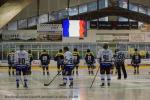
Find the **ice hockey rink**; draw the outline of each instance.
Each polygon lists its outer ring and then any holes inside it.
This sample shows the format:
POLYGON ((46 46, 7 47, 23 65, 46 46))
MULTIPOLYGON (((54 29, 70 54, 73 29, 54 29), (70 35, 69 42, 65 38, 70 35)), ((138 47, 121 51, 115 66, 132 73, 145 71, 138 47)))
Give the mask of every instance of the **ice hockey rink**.
MULTIPOLYGON (((97 76, 92 88, 90 88, 90 86, 94 77, 94 74, 93 76, 89 76, 87 72, 87 69, 85 68, 80 69, 79 74, 79 76, 74 75, 74 84, 73 88, 69 88, 69 86, 64 87, 60 87, 59 85, 62 81, 62 77, 61 75, 56 78, 52 83, 50 86, 45 87, 43 84, 49 82, 56 75, 56 71, 54 67, 54 69, 50 69, 50 76, 43 76, 40 68, 33 68, 32 76, 28 76, 29 80, 29 88, 25 89, 21 84, 19 89, 16 88, 15 77, 13 76, 9 77, 6 68, 1 68, 0 72, 0 100, 51 100, 149 100, 150 96, 149 94, 150 92, 150 75, 149 73, 150 69, 146 67, 141 68, 140 74, 138 75, 133 75, 133 71, 131 67, 129 67, 127 71, 128 73, 128 77, 125 81, 122 77, 122 80, 117 80, 117 77, 114 73, 112 76, 112 80, 110 88, 106 86, 103 88, 100 87, 100 75, 97 76)), ((95 68, 95 74, 96 72, 97 68, 96 70, 95 68)))
MULTIPOLYGON (((0 0, 0 100, 150 100, 150 0, 0 0), (107 86, 107 81, 104 87, 99 86, 102 84, 100 73, 96 74, 100 62, 98 56, 100 50, 105 48, 104 47, 105 42, 107 44, 113 56, 109 62, 112 62, 114 67, 116 63, 115 61, 116 51, 121 51, 125 56, 125 60, 124 64, 127 71, 127 79, 124 79, 122 74, 122 80, 117 80, 118 76, 115 72, 115 68, 111 76, 111 82, 110 86, 107 86), (56 55, 60 53, 64 55, 65 52, 64 47, 68 47, 70 52, 73 53, 79 54, 79 75, 73 75, 73 88, 69 88, 69 79, 66 87, 60 87, 59 84, 63 83, 63 75, 58 75, 53 81, 53 79, 57 74, 57 63, 58 63, 56 55), (18 62, 20 63, 20 59, 16 62, 15 57, 21 46, 28 52, 30 61, 25 64, 27 65, 31 64, 32 74, 27 76, 28 82, 28 88, 24 88, 24 83, 23 75, 21 76, 19 89, 17 87, 16 76, 8 76, 9 60, 9 55, 11 55, 11 66, 16 67, 18 62), (41 67, 42 65, 40 60, 42 54, 46 53, 51 59, 48 59, 50 76, 43 76, 43 71, 41 67), (140 67, 140 72, 137 76, 133 74, 134 68, 131 66, 136 49, 141 58, 140 67), (89 75, 87 66, 89 62, 86 62, 85 57, 89 50, 94 59, 91 67, 96 66, 94 70, 94 75, 89 75), (52 81, 52 82, 48 87, 43 85, 52 81), (94 82, 91 88, 90 87, 93 81, 94 82)), ((21 62, 26 62, 24 58, 21 62)), ((65 65, 64 61, 62 66, 65 65)))

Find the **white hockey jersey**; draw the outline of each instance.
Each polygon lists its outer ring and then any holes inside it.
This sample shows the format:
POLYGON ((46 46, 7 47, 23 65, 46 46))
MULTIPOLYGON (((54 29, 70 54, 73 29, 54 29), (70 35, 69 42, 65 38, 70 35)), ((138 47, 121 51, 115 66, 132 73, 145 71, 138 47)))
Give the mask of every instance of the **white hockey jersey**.
POLYGON ((21 50, 15 52, 15 64, 19 64, 24 65, 25 64, 29 64, 29 61, 28 52, 24 51, 26 50, 19 51, 21 50))
POLYGON ((102 49, 98 51, 97 58, 101 60, 99 61, 103 63, 104 61, 104 63, 111 62, 112 62, 113 55, 112 50, 108 49, 102 49))
POLYGON ((64 53, 64 63, 67 64, 73 64, 73 54, 69 51, 68 51, 64 53))

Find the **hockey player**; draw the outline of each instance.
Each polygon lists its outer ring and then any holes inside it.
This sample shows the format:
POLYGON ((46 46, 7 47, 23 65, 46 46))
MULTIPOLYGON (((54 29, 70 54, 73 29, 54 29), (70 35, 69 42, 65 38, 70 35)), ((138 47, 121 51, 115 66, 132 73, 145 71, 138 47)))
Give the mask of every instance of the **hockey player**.
POLYGON ((137 49, 135 49, 135 52, 133 56, 132 57, 131 63, 134 68, 134 74, 139 74, 139 66, 141 62, 141 58, 140 54, 139 54, 137 49))
POLYGON ((39 60, 40 58, 42 69, 43 67, 43 75, 45 75, 45 68, 47 72, 47 75, 49 75, 49 65, 51 57, 49 55, 46 51, 47 50, 43 50, 42 55, 41 53, 39 60))
POLYGON ((64 60, 64 57, 62 49, 60 49, 58 53, 56 55, 54 59, 56 62, 57 60, 57 66, 58 72, 59 74, 62 69, 64 60))
MULTIPOLYGON (((78 69, 80 61, 80 55, 77 49, 78 48, 74 48, 73 56, 73 60, 74 66, 76 69, 76 75, 78 75, 78 69)), ((74 74, 74 69, 73 71, 73 76, 74 74)))
POLYGON ((73 54, 70 52, 68 47, 64 47, 64 62, 63 75, 63 84, 60 84, 60 86, 66 86, 67 82, 67 78, 69 78, 70 82, 69 88, 70 86, 70 88, 73 87, 73 82, 72 71, 74 67, 73 62, 73 54))
POLYGON ((115 66, 117 70, 118 74, 118 80, 122 79, 121 78, 121 68, 122 70, 124 75, 124 79, 128 78, 127 77, 127 75, 124 62, 125 62, 125 54, 122 52, 118 50, 120 49, 116 49, 114 60, 115 62, 115 66))
POLYGON ((27 52, 24 50, 24 46, 22 45, 20 45, 20 50, 16 51, 15 54, 15 59, 16 73, 16 80, 17 88, 19 88, 19 80, 21 80, 21 71, 23 73, 24 79, 24 87, 27 88, 28 88, 27 83, 28 79, 27 81, 27 76, 26 76, 27 74, 27 70, 29 65, 28 52, 27 52))
POLYGON ((100 67, 100 71, 102 84, 101 85, 102 87, 105 86, 105 72, 107 76, 107 83, 109 87, 110 85, 111 77, 110 72, 112 65, 112 59, 113 55, 112 50, 111 51, 108 47, 108 44, 104 44, 103 49, 98 51, 97 58, 99 59, 100 67))
POLYGON ((94 75, 94 70, 93 72, 95 65, 94 67, 95 60, 95 56, 94 58, 93 52, 90 51, 90 49, 87 49, 87 53, 85 55, 85 60, 88 67, 89 76, 90 74, 94 75))
POLYGON ((11 76, 11 72, 12 70, 12 75, 14 75, 15 66, 14 65, 14 56, 15 54, 13 50, 8 54, 8 63, 9 67, 8 72, 10 77, 11 76))
POLYGON ((33 56, 31 52, 31 50, 28 50, 29 62, 29 64, 28 75, 31 75, 31 68, 32 66, 31 65, 33 60, 33 56))

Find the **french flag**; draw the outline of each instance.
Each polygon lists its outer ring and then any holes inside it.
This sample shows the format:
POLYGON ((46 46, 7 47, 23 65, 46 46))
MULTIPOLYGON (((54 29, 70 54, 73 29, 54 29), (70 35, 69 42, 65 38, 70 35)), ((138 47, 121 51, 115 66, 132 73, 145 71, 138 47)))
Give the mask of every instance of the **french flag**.
POLYGON ((86 33, 86 22, 83 20, 73 20, 65 19, 67 20, 63 20, 62 27, 63 25, 63 37, 78 37, 82 39, 82 37, 83 39, 86 33))

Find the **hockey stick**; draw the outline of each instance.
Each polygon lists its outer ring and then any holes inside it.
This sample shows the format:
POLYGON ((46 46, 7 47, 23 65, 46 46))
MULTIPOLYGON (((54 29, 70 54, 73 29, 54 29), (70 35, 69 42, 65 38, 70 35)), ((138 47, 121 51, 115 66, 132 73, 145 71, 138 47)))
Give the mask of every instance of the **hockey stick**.
POLYGON ((48 83, 46 83, 48 84, 44 83, 44 86, 48 86, 54 81, 57 76, 59 76, 59 75, 62 71, 62 70, 58 73, 56 73, 58 74, 54 76, 52 80, 48 83))
POLYGON ((92 88, 93 84, 98 73, 100 69, 100 67, 99 67, 95 75, 91 85, 90 88, 92 88))

